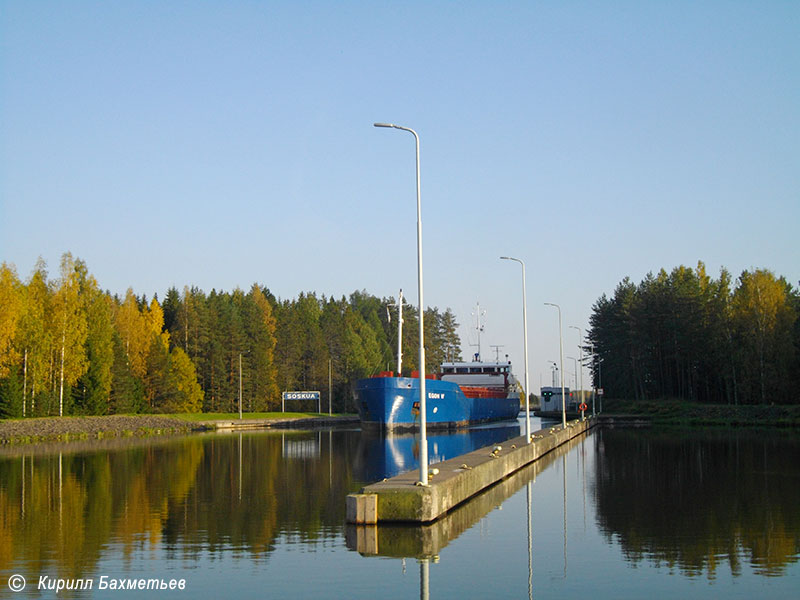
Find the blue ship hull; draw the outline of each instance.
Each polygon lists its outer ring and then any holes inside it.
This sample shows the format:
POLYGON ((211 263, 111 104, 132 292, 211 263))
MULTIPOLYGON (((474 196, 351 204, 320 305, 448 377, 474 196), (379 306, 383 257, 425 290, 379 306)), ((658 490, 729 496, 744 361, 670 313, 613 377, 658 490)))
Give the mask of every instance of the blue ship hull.
MULTIPOLYGON (((396 377, 377 377, 358 381, 356 387, 356 399, 362 426, 389 429, 413 429, 419 427, 419 382, 418 378, 396 377)), ((520 408, 519 397, 501 398, 467 398, 457 383, 439 380, 426 380, 426 406, 427 426, 431 428, 450 428, 465 427, 473 424, 517 418, 520 408)))

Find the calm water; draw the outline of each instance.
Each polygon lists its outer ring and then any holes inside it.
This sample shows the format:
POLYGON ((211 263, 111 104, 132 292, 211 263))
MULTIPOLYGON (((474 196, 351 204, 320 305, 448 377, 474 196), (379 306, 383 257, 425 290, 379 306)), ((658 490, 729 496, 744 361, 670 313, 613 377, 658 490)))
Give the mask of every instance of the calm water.
MULTIPOLYGON (((413 435, 385 439, 353 430, 194 436, 178 439, 85 444, 65 453, 34 447, 0 450, 0 597, 84 597, 285 598, 554 598, 730 597, 797 598, 800 594, 800 436, 777 431, 690 432, 637 430, 598 430, 523 470, 431 526, 359 528, 345 526, 345 496, 365 484, 413 466, 417 446, 413 435), (185 580, 184 591, 98 590, 101 576, 111 579, 185 580), (37 591, 41 575, 49 582, 92 579, 93 591, 37 591), (25 576, 28 587, 14 595, 5 584, 13 573, 25 576)), ((481 428, 468 435, 431 436, 431 454, 445 458, 520 434, 518 425, 481 428)))

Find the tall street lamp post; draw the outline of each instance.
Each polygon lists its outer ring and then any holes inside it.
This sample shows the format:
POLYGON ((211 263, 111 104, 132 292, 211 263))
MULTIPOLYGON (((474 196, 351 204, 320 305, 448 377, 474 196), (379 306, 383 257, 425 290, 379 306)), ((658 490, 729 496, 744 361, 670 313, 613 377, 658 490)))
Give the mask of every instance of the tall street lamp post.
POLYGON ((583 336, 581 328, 574 326, 569 326, 569 328, 576 329, 579 333, 579 353, 580 375, 579 377, 580 383, 579 385, 581 394, 581 403, 585 402, 584 401, 584 396, 582 378, 583 365, 583 361, 582 346, 583 336))
POLYGON ((566 358, 574 361, 574 366, 575 370, 574 377, 574 382, 577 387, 578 381, 578 373, 577 375, 578 367, 578 359, 574 357, 568 356, 566 358))
POLYGON ((521 259, 504 256, 500 259, 515 261, 522 265, 522 290, 523 312, 524 355, 524 388, 525 400, 526 422, 526 435, 527 443, 531 443, 530 415, 529 404, 529 397, 528 358, 528 340, 526 304, 526 287, 525 264, 521 259))
POLYGON ((558 304, 550 303, 543 303, 546 305, 556 307, 558 311, 559 325, 559 336, 560 358, 560 369, 562 374, 561 381, 562 414, 562 428, 566 428, 566 405, 564 383, 563 372, 564 374, 563 365, 563 347, 562 324, 561 308, 558 304))
POLYGON ((238 400, 239 410, 239 420, 242 420, 243 416, 242 405, 242 354, 240 351, 239 356, 239 396, 238 400))
POLYGON ((594 377, 595 366, 596 356, 594 350, 594 343, 590 341, 590 347, 592 366, 591 370, 592 378, 592 417, 596 416, 595 407, 595 400, 596 394, 595 390, 594 377))
POLYGON ((428 452, 426 431, 427 427, 425 369, 423 317, 424 313, 423 294, 422 240, 420 184, 419 138, 417 133, 412 129, 394 124, 386 123, 374 123, 374 127, 393 128, 408 132, 415 136, 416 148, 416 178, 417 212, 417 256, 418 278, 419 328, 419 374, 420 410, 420 485, 428 486, 428 452))

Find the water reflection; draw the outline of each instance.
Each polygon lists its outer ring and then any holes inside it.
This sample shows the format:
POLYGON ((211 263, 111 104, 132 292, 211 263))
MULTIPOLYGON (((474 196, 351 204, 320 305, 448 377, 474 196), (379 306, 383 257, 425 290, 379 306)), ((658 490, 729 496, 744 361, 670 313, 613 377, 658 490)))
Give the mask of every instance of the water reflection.
POLYGON ((609 540, 618 539, 628 561, 635 564, 648 560, 657 565, 679 570, 686 575, 715 577, 720 566, 727 563, 733 576, 742 572, 742 561, 749 561, 756 573, 769 576, 783 575, 788 564, 796 562, 800 551, 800 512, 798 504, 800 441, 796 435, 784 435, 775 431, 666 432, 613 430, 600 432, 594 437, 597 455, 594 493, 599 525, 609 540))
MULTIPOLYGON (((373 482, 419 468, 419 435, 415 433, 386 434, 379 432, 362 432, 354 463, 354 467, 364 482, 373 482)), ((463 430, 448 431, 431 433, 427 436, 429 460, 431 464, 443 461, 520 435, 520 424, 516 421, 463 430)))
POLYGON ((125 560, 144 544, 149 547, 163 546, 170 557, 193 558, 202 551, 213 554, 229 548, 243 548, 256 559, 268 555, 278 534, 290 533, 301 539, 318 539, 335 536, 344 517, 343 497, 355 486, 346 454, 333 454, 327 444, 324 468, 319 460, 291 459, 282 457, 281 445, 287 438, 307 440, 309 433, 277 436, 242 435, 223 437, 196 437, 116 451, 17 457, 0 461, 0 571, 11 571, 13 566, 23 564, 31 572, 57 572, 60 577, 78 577, 90 574, 110 543, 116 545, 125 560))
MULTIPOLYGON (((362 436, 360 432, 329 430, 196 436, 167 440, 133 440, 107 445, 94 452, 85 444, 76 445, 71 453, 46 454, 36 446, 5 451, 0 460, 0 571, 12 573, 15 566, 24 565, 29 572, 51 572, 67 579, 90 575, 112 543, 126 562, 141 548, 163 548, 168 559, 191 559, 238 550, 258 561, 267 559, 281 538, 312 546, 338 540, 345 520, 345 496, 365 484, 416 466, 416 436, 362 436)), ((517 423, 478 430, 473 437, 464 432, 432 436, 433 458, 450 456, 519 434, 517 423)))
POLYGON ((563 461, 567 454, 580 443, 582 438, 577 438, 557 448, 466 502, 458 506, 440 519, 430 524, 419 525, 392 523, 366 526, 347 524, 347 547, 366 556, 397 557, 424 559, 436 558, 445 547, 516 493, 527 484, 533 483, 541 472, 558 462, 563 461))
MULTIPOLYGON (((728 567, 740 590, 752 572, 762 577, 749 589, 791 579, 800 551, 800 437, 746 432, 659 433, 654 431, 599 431, 556 450, 433 523, 422 527, 380 525, 372 530, 345 528, 345 497, 365 484, 393 474, 402 465, 414 468, 415 436, 395 436, 387 441, 352 430, 230 434, 104 444, 96 452, 91 445, 68 446, 76 451, 47 452, 36 446, 0 449, 0 572, 71 578, 95 576, 112 561, 120 570, 147 571, 164 562, 213 574, 207 592, 195 574, 192 595, 215 597, 230 587, 244 595, 263 584, 264 572, 284 595, 312 595, 338 578, 329 595, 350 593, 353 579, 368 583, 362 596, 372 598, 391 575, 392 562, 361 558, 346 547, 368 556, 408 558, 420 563, 407 571, 415 589, 401 589, 405 597, 445 590, 461 589, 464 597, 492 594, 494 573, 504 573, 516 596, 528 595, 570 595, 576 585, 595 586, 603 583, 587 578, 587 556, 600 557, 608 579, 630 582, 650 567, 642 581, 651 582, 660 568, 666 575, 719 578, 728 567), (224 579, 232 563, 241 559, 259 567, 233 584, 224 579), (322 580, 303 579, 311 569, 327 571, 322 580), (476 581, 464 584, 463 572, 473 573, 476 581)), ((513 426, 477 433, 471 447, 495 443, 500 435, 519 435, 513 426)), ((438 447, 443 458, 462 451, 464 439, 445 435, 438 447)), ((631 597, 647 589, 629 590, 631 597)))
MULTIPOLYGON (((586 438, 581 436, 559 447, 451 511, 440 519, 430 524, 421 525, 401 524, 357 525, 348 524, 346 532, 347 547, 366 557, 416 558, 419 564, 420 598, 427 600, 430 596, 430 564, 438 562, 440 553, 451 543, 484 519, 488 514, 502 505, 522 488, 526 486, 527 549, 528 553, 527 570, 528 576, 527 583, 528 597, 533 599, 533 499, 532 486, 538 475, 555 464, 561 464, 564 471, 563 486, 566 493, 566 456, 586 438)), ((567 528, 565 500, 564 507, 564 526, 563 535, 565 555, 564 572, 566 578, 566 548, 567 528)))

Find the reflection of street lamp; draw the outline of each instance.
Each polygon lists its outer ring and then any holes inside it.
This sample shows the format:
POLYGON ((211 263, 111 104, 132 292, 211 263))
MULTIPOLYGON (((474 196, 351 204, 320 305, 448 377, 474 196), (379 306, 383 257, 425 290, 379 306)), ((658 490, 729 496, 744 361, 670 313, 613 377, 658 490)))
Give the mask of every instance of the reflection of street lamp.
POLYGON ((419 378, 420 400, 420 485, 428 486, 428 453, 426 432, 427 426, 425 372, 424 347, 424 336, 423 317, 424 313, 423 294, 422 240, 420 183, 419 137, 413 129, 389 123, 374 123, 374 127, 393 128, 409 132, 414 135, 416 144, 416 180, 417 202, 417 255, 418 277, 419 329, 419 378))
POLYGON ((560 355, 561 381, 562 414, 562 428, 566 428, 566 406, 564 385, 563 376, 563 347, 562 324, 561 309, 558 304, 550 303, 546 302, 545 305, 556 307, 558 311, 559 323, 559 339, 560 355))
POLYGON ((503 256, 501 259, 510 260, 520 263, 522 267, 523 316, 524 344, 524 389, 525 399, 526 421, 526 435, 527 443, 531 443, 530 415, 529 404, 529 393, 528 366, 528 344, 527 327, 526 304, 526 291, 525 268, 525 263, 521 260, 516 258, 503 256))

